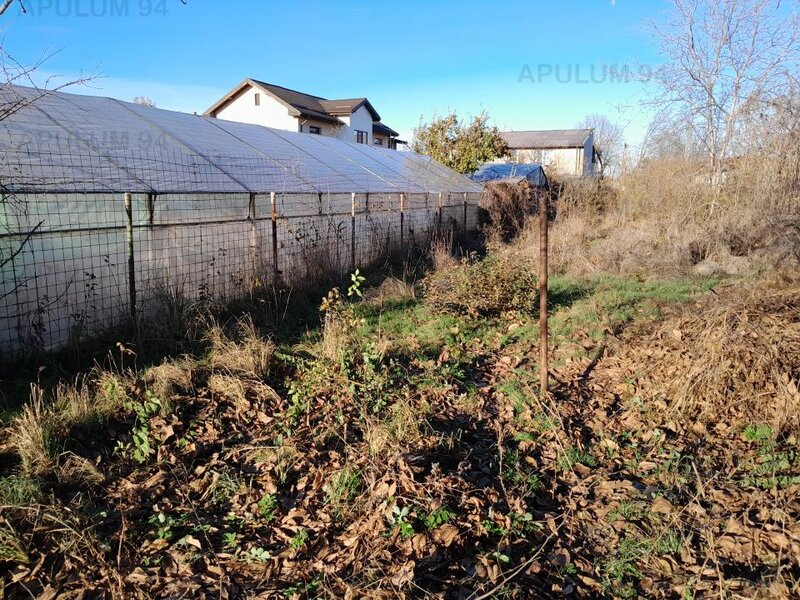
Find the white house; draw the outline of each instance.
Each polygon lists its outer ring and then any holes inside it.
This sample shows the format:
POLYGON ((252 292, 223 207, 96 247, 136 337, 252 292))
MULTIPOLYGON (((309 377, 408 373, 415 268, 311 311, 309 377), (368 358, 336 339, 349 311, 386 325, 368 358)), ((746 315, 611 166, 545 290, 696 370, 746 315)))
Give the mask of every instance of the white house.
POLYGON ((396 149, 398 143, 405 144, 398 137, 398 133, 383 123, 378 113, 366 97, 331 100, 253 79, 247 78, 234 88, 202 114, 211 117, 266 126, 291 131, 332 136, 346 141, 396 149))
POLYGON ((589 129, 571 130, 525 131, 509 131, 500 133, 509 148, 509 154, 504 161, 519 163, 538 163, 544 166, 548 173, 571 177, 594 177, 597 157, 594 146, 594 131, 589 129))

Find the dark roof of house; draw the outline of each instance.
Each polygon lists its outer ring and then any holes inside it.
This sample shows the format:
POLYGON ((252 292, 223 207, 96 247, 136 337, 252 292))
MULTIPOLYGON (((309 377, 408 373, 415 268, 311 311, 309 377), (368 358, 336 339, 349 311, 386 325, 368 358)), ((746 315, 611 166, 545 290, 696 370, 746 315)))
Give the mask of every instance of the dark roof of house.
POLYGON ((380 116, 371 104, 367 98, 339 99, 331 100, 327 99, 251 78, 247 78, 206 111, 204 115, 216 116, 213 114, 231 100, 238 96, 247 85, 254 85, 270 94, 296 112, 295 116, 304 116, 336 124, 342 124, 338 116, 349 115, 362 106, 366 107, 374 121, 380 121, 380 116))
POLYGON ((373 123, 373 133, 379 133, 377 134, 387 135, 391 137, 395 137, 400 134, 388 126, 379 121, 373 123))
POLYGON ((380 116, 366 97, 361 98, 326 100, 322 100, 320 103, 329 114, 336 115, 349 115, 362 106, 364 106, 370 113, 374 121, 380 121, 380 116))
POLYGON ((583 147, 593 131, 592 129, 576 129, 570 130, 526 131, 515 131, 501 132, 501 136, 511 149, 537 149, 560 148, 574 148, 583 147))

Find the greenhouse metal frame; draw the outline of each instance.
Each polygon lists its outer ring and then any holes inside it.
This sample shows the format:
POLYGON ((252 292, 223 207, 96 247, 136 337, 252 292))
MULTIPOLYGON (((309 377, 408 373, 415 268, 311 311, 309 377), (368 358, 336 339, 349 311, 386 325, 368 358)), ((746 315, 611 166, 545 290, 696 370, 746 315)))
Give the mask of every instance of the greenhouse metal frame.
POLYGON ((328 271, 340 273, 369 265, 390 252, 424 246, 435 233, 450 230, 465 232, 475 230, 481 186, 428 158, 412 153, 371 147, 317 135, 296 133, 135 105, 108 98, 92 97, 9 86, 0 91, 4 117, 0 121, 0 271, 0 361, 6 362, 32 350, 54 350, 114 327, 121 319, 152 310, 152 300, 165 291, 222 303, 252 294, 260 287, 276 284, 297 285, 328 271))

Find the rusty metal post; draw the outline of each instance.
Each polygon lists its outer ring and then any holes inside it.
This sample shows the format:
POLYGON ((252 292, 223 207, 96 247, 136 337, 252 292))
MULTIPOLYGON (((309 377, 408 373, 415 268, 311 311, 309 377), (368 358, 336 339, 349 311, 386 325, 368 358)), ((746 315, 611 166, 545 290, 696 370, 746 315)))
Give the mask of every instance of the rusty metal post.
POLYGON ((274 279, 272 283, 276 285, 279 279, 280 273, 278 262, 278 250, 277 227, 277 217, 276 194, 275 192, 270 192, 271 210, 272 247, 273 273, 274 279))
POLYGON ((466 241, 468 230, 468 226, 467 222, 468 216, 468 193, 464 191, 463 196, 463 236, 466 241))
POLYGON ((134 243, 133 226, 132 193, 124 193, 124 203, 126 215, 126 236, 128 259, 129 300, 130 304, 130 315, 135 320, 137 313, 137 309, 136 305, 137 301, 135 275, 134 243))
POLYGON ((356 266, 356 193, 351 193, 351 273, 355 272, 356 266))
POLYGON ((548 354, 548 310, 547 306, 548 300, 548 230, 549 210, 547 193, 542 193, 539 199, 540 245, 539 282, 540 308, 540 391, 542 398, 546 397, 548 390, 548 377, 549 373, 548 354))
POLYGON ((443 206, 443 193, 439 191, 438 196, 438 209, 437 228, 440 238, 442 234, 442 224, 443 218, 442 220, 443 206))
POLYGON ((400 195, 400 241, 401 249, 404 245, 404 230, 405 194, 401 192, 400 195))
POLYGON ((148 193, 147 196, 147 205, 148 221, 148 225, 153 226, 154 222, 155 199, 156 195, 155 193, 148 193))

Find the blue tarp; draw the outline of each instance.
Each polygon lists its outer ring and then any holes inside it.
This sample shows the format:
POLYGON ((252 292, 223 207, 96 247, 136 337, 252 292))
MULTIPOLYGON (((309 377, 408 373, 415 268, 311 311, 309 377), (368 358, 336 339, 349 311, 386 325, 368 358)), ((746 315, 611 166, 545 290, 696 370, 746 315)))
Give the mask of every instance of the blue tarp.
POLYGON ((471 179, 476 182, 503 181, 518 182, 524 179, 528 181, 531 186, 536 187, 546 187, 547 183, 547 179, 542 166, 537 163, 524 164, 520 163, 486 163, 471 175, 471 179))

